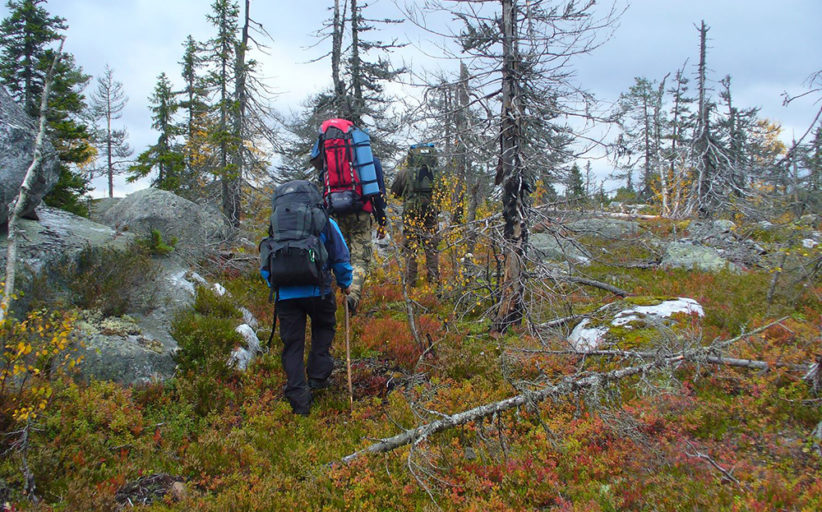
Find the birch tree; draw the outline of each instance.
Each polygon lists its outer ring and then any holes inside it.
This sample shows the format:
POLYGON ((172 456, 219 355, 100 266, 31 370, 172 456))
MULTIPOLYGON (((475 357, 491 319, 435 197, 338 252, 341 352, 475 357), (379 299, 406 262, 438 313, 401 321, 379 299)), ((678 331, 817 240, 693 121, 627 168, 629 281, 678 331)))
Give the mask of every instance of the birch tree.
POLYGON ((28 201, 28 195, 34 183, 40 179, 38 175, 41 171, 42 149, 46 135, 46 130, 49 96, 55 69, 62 55, 63 40, 61 39, 58 49, 44 79, 41 101, 40 101, 38 129, 36 134, 32 160, 23 179, 18 196, 9 205, 7 247, 4 290, 0 306, 0 322, 4 321, 9 312, 13 300, 16 274, 18 228, 17 224, 28 201))
MULTIPOLYGON (((64 18, 50 15, 43 5, 46 0, 10 0, 7 5, 10 13, 0 24, 0 81, 14 98, 24 106, 24 110, 36 120, 39 115, 39 103, 45 84, 45 74, 57 56, 51 46, 58 42, 67 28, 64 18)), ((61 164, 58 182, 44 200, 47 204, 81 214, 87 214, 86 207, 79 199, 88 189, 88 178, 85 172, 79 169, 79 164, 88 164, 93 157, 92 136, 85 121, 86 102, 82 92, 90 78, 76 64, 72 55, 64 52, 54 70, 46 130, 50 141, 58 152, 61 164)))

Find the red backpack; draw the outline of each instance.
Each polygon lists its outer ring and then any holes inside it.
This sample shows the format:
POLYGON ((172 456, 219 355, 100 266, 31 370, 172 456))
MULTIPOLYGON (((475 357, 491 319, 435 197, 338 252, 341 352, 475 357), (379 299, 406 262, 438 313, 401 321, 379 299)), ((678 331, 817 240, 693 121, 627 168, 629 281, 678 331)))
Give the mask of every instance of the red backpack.
POLYGON ((343 119, 329 119, 322 123, 320 130, 320 153, 322 157, 324 175, 323 180, 323 199, 330 214, 343 214, 354 213, 362 211, 371 212, 372 208, 371 202, 363 195, 363 182, 360 175, 356 152, 357 144, 352 137, 357 130, 351 121, 343 119))

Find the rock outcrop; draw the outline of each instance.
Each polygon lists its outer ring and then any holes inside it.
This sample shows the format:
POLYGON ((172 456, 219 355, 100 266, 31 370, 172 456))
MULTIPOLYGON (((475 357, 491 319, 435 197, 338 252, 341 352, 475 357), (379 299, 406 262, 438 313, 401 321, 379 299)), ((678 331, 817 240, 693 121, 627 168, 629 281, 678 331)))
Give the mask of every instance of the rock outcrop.
MULTIPOLYGON (((176 310, 193 303, 193 285, 189 284, 191 291, 179 285, 176 276, 186 273, 180 263, 168 260, 153 262, 157 269, 143 279, 138 290, 122 290, 133 298, 127 315, 119 318, 103 318, 99 311, 84 311, 74 333, 83 360, 78 369, 83 377, 112 380, 126 384, 147 382, 153 379, 165 379, 172 376, 175 368, 173 357, 178 349, 177 343, 170 335, 171 318, 176 310)), ((51 294, 68 295, 61 282, 60 269, 76 260, 83 250, 89 249, 102 251, 106 249, 125 251, 135 242, 135 235, 117 231, 111 228, 61 210, 48 207, 41 207, 37 209, 38 221, 22 219, 18 225, 22 235, 18 238, 17 289, 24 293, 16 305, 22 309, 30 297, 42 297, 51 294), (45 285, 49 290, 37 289, 45 285)), ((0 237, 0 281, 4 275, 7 242, 6 237, 0 237)))
MULTIPOLYGON (((17 196, 26 173, 33 159, 35 141, 38 127, 34 120, 30 118, 6 91, 0 85, 0 227, 8 223, 8 206, 17 196)), ((23 211, 23 218, 32 218, 35 214, 35 209, 57 181, 59 176, 59 163, 56 151, 48 141, 44 141, 41 151, 42 157, 38 177, 29 193, 28 200, 23 211)))
POLYGON ((139 237, 148 237, 153 229, 159 231, 165 241, 176 238, 175 252, 187 260, 194 261, 200 258, 229 238, 231 233, 229 225, 223 217, 214 211, 164 190, 150 188, 135 192, 120 200, 102 209, 99 213, 99 221, 120 231, 127 231, 135 234, 139 237))
POLYGON ((623 350, 644 349, 654 348, 664 336, 662 331, 683 329, 688 326, 688 320, 693 315, 700 317, 705 316, 702 308, 694 299, 678 297, 632 297, 605 306, 582 319, 567 338, 576 351, 585 352, 603 348, 615 348, 623 350))
POLYGON ((738 266, 722 257, 716 249, 706 246, 688 241, 679 241, 677 242, 672 242, 666 246, 664 255, 661 264, 663 267, 672 268, 694 269, 709 272, 718 272, 723 270, 727 270, 737 273, 741 271, 738 266))
MULTIPOLYGON (((75 258, 86 246, 102 248, 124 249, 134 241, 134 236, 128 233, 117 232, 107 226, 101 225, 59 209, 42 206, 35 211, 39 220, 22 219, 18 225, 22 235, 18 237, 17 288, 25 292, 30 291, 31 277, 42 273, 49 274, 62 260, 75 258)), ((5 275, 7 240, 6 236, 0 236, 0 276, 5 275)))

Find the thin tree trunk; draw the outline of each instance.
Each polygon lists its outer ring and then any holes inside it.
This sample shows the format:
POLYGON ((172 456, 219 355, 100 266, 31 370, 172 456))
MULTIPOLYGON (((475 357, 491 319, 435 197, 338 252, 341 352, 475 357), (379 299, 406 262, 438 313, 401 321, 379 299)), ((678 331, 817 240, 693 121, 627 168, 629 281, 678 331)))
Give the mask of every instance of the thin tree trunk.
POLYGON ((361 124, 361 119, 364 112, 364 102, 362 88, 361 63, 359 51, 359 8, 357 5, 357 0, 350 0, 351 4, 351 33, 352 37, 351 48, 351 79, 354 99, 352 111, 350 120, 356 124, 361 124))
POLYGON ((668 73, 663 78, 658 88, 656 100, 654 105, 655 147, 655 166, 659 169, 661 201, 662 205, 662 215, 666 217, 669 213, 669 192, 666 168, 664 164, 662 154, 661 113, 664 90, 664 85, 669 75, 668 73))
POLYGON ((651 142, 652 120, 650 112, 651 108, 647 91, 642 98, 643 102, 644 142, 644 161, 642 182, 642 187, 640 194, 644 201, 651 197, 651 179, 652 175, 651 170, 652 165, 651 150, 651 142))
POLYGON ((8 242, 6 260, 6 279, 3 297, 0 303, 0 323, 4 320, 9 311, 13 300, 16 271, 17 247, 17 223, 28 201, 28 197, 33 183, 37 180, 42 158, 42 149, 45 137, 48 107, 48 98, 52 84, 53 73, 58 62, 62 57, 63 38, 61 38, 59 47, 46 76, 40 104, 38 131, 36 135, 32 161, 26 172, 17 197, 9 206, 8 236, 8 242))
POLYGON ((245 55, 248 47, 250 18, 250 0, 245 0, 245 14, 240 43, 237 48, 235 78, 236 113, 235 114, 233 136, 235 148, 234 162, 235 166, 228 182, 228 192, 232 210, 235 214, 232 218, 235 227, 239 226, 241 215, 241 188, 243 177, 245 173, 245 163, 244 154, 245 150, 243 129, 245 125, 248 100, 247 92, 245 55))
POLYGON ((111 119, 112 115, 111 110, 112 108, 110 98, 110 90, 108 96, 106 99, 107 103, 106 108, 106 113, 107 131, 106 135, 107 167, 109 197, 113 199, 113 179, 114 173, 112 155, 112 136, 111 119))
POLYGON ((469 189, 468 152, 466 143, 468 126, 468 112, 470 99, 468 93, 468 70, 466 65, 461 61, 460 66, 460 79, 457 85, 455 126, 456 132, 456 143, 455 154, 456 170, 455 203, 455 222, 462 222, 465 214, 465 191, 469 189))
POLYGON ((343 21, 341 21, 340 0, 335 0, 334 3, 332 34, 332 48, 331 59, 335 104, 339 112, 344 105, 345 91, 345 85, 341 78, 341 61, 342 49, 343 27, 343 21))
POLYGON ((697 183, 697 191, 695 199, 697 203, 697 209, 701 217, 708 217, 712 216, 710 201, 711 184, 713 177, 711 159, 709 153, 710 146, 708 105, 706 95, 706 68, 707 36, 708 28, 703 20, 699 29, 700 37, 700 59, 698 69, 698 89, 699 93, 698 108, 698 134, 696 140, 700 161, 698 162, 699 172, 697 183))
POLYGON ((519 324, 523 317, 523 306, 524 286, 522 281, 523 259, 527 245, 528 231, 526 210, 527 186, 520 158, 520 148, 522 121, 521 100, 519 86, 519 60, 516 17, 516 0, 502 0, 503 50, 502 87, 502 108, 500 142, 501 150, 495 183, 503 186, 503 208, 505 248, 504 274, 498 311, 492 325, 492 332, 502 333, 512 325, 519 324))

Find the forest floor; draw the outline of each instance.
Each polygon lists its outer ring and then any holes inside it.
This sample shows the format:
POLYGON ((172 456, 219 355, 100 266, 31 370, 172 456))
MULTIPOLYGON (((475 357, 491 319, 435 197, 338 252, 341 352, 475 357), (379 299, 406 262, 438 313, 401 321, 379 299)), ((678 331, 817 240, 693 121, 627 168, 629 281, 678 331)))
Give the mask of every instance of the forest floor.
MULTIPOLYGON (((67 379, 55 383, 50 400, 30 429, 25 461, 36 484, 37 503, 21 497, 25 482, 20 453, 9 453, 0 463, 0 503, 8 499, 10 510, 118 510, 134 508, 157 511, 359 510, 822 510, 822 396, 804 376, 821 353, 822 285, 818 276, 797 280, 786 273, 774 287, 774 268, 750 267, 739 273, 631 267, 625 263, 643 258, 630 239, 608 245, 609 261, 598 261, 584 268, 586 278, 612 284, 639 297, 689 297, 700 303, 706 315, 683 318, 688 328, 668 334, 666 339, 633 340, 616 350, 666 350, 665 354, 739 338, 718 355, 768 363, 766 370, 682 358, 632 376, 558 394, 429 435, 385 453, 342 459, 380 440, 469 409, 574 379, 646 363, 627 355, 600 358, 569 353, 565 327, 537 336, 525 322, 500 337, 489 335, 494 286, 492 251, 476 248, 471 256, 476 274, 465 275, 464 254, 443 253, 443 288, 417 287, 404 296, 392 251, 377 257, 359 312, 350 323, 353 406, 349 406, 343 310, 337 308, 338 329, 332 352, 337 362, 330 388, 317 392, 310 417, 293 416, 282 394, 285 379, 278 353, 279 339, 243 373, 225 367, 226 354, 237 342, 237 306, 246 306, 261 320, 260 337, 265 341, 273 314, 267 290, 255 270, 216 270, 212 278, 229 290, 231 299, 200 288, 194 309, 180 314, 174 329, 182 348, 178 374, 173 380, 132 389, 101 381, 82 385, 67 379), (407 313, 409 302, 414 310, 419 343, 412 334, 407 313)), ((528 302, 545 319, 577 314, 619 298, 604 289, 556 282, 551 300, 528 302)), ((643 219, 644 227, 657 233, 670 232, 670 223, 643 219)))

